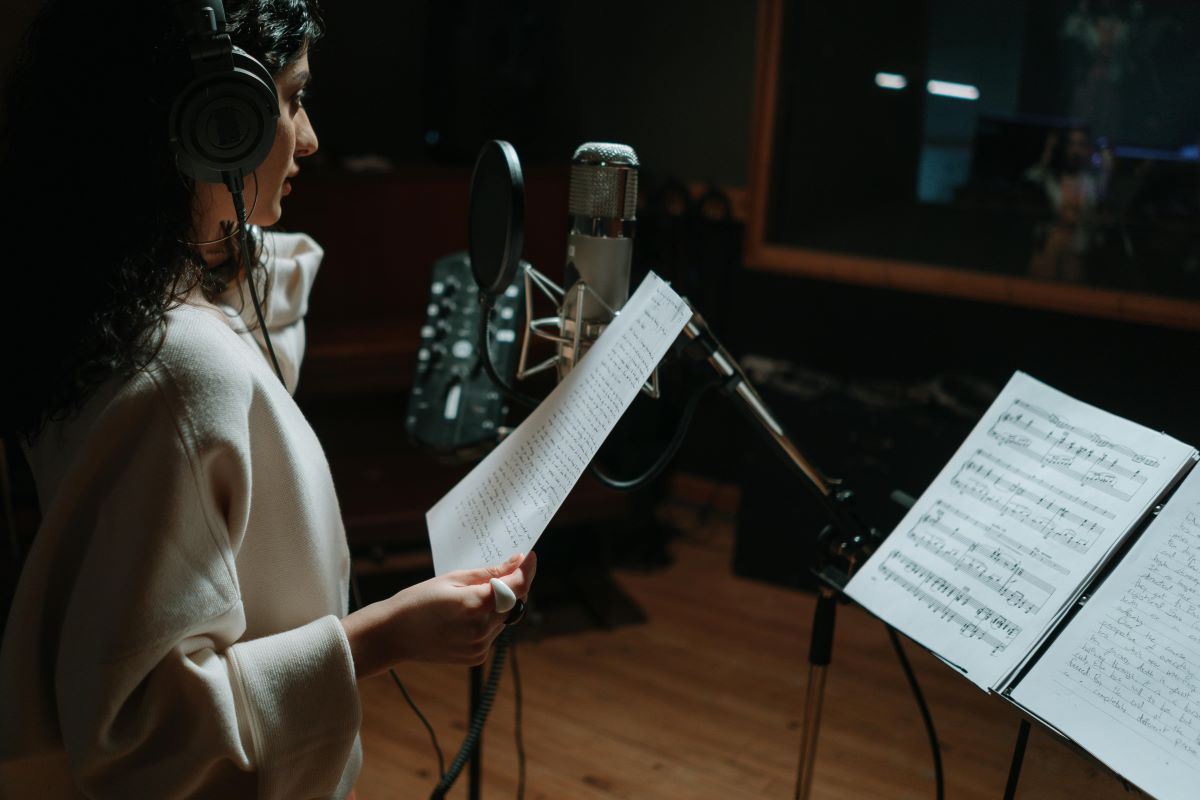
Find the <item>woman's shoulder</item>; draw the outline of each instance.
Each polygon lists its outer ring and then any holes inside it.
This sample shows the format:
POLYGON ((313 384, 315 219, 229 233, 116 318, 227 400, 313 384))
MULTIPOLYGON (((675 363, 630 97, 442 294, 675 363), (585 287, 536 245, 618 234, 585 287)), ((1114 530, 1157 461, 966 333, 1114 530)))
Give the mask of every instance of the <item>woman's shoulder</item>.
POLYGON ((170 452, 192 458, 211 447, 241 443, 254 397, 254 378, 241 351, 246 349, 242 343, 220 320, 193 306, 169 310, 154 357, 143 367, 127 375, 113 375, 96 387, 77 412, 49 422, 27 451, 36 474, 42 477, 51 493, 59 478, 82 451, 95 455, 115 449, 150 446, 161 448, 161 469, 172 470, 170 452))
POLYGON ((249 349, 230 327, 221 310, 212 306, 204 307, 184 303, 167 312, 161 343, 146 373, 149 387, 167 403, 174 415, 202 428, 221 427, 230 421, 247 415, 256 394, 256 383, 261 379, 249 349))

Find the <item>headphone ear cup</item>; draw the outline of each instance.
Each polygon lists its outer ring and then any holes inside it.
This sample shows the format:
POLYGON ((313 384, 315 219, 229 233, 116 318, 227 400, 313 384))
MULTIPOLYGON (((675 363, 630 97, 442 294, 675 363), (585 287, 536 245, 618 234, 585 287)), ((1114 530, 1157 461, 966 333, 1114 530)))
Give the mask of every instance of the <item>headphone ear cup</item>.
POLYGON ((279 113, 279 106, 274 82, 266 68, 242 49, 234 47, 232 51, 234 70, 202 74, 191 82, 175 100, 170 115, 170 136, 180 171, 198 181, 223 184, 225 174, 248 175, 264 161, 273 144, 279 113))

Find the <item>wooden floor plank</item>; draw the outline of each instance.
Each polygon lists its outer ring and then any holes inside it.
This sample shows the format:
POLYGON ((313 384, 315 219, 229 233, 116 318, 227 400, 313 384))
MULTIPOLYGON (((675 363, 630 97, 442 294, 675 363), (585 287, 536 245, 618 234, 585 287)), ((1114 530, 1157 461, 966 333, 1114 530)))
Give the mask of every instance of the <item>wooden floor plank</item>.
MULTIPOLYGON (((524 730, 528 760, 526 798, 548 800, 791 798, 795 787, 812 599, 809 595, 736 577, 731 573, 732 525, 718 518, 715 530, 673 542, 674 564, 662 570, 616 572, 616 584, 646 613, 647 623, 534 639, 536 627, 526 629, 518 650, 524 689, 524 730)), ((933 771, 927 740, 915 705, 881 624, 859 609, 842 606, 839 613, 834 659, 828 678, 813 798, 933 798, 933 771)), ((907 648, 930 703, 942 745, 949 799, 997 798, 1002 795, 1019 716, 1006 705, 986 695, 909 642, 907 648)), ((428 797, 436 780, 436 763, 425 732, 386 675, 363 685, 365 766, 358 787, 360 800, 428 797)), ((1023 798, 1130 798, 1114 775, 1044 731, 1034 731, 1018 795, 1023 798)), ((449 761, 462 739, 467 708, 466 669, 409 663, 399 670, 415 700, 433 723, 449 761)), ((517 782, 512 675, 506 671, 484 738, 484 798, 515 798, 517 782)), ((467 798, 465 774, 448 797, 467 798)))

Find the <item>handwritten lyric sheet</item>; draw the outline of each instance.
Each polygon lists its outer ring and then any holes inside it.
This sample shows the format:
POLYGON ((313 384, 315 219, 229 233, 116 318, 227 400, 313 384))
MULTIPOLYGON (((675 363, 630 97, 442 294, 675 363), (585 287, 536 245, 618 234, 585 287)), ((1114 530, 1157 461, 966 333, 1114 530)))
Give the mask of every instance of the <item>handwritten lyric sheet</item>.
POLYGON ((500 563, 512 554, 530 550, 615 425, 692 315, 691 310, 666 282, 651 272, 593 346, 549 396, 506 439, 426 513, 436 574, 500 563))
POLYGON ((1018 371, 950 461, 894 531, 847 585, 847 593, 863 606, 955 666, 982 689, 995 689, 1017 668, 1067 610, 1104 561, 1180 473, 1195 451, 1178 441, 1078 401, 1018 371))
POLYGON ((1155 798, 1195 798, 1200 765, 1200 470, 1194 469, 1133 547, 1012 692, 1012 699, 1050 724, 1155 798))

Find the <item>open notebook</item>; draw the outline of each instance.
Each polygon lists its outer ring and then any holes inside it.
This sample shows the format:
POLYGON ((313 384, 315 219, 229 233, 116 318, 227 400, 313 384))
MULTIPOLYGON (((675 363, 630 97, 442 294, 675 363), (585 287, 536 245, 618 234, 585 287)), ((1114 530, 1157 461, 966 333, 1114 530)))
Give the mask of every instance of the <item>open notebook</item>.
POLYGON ((1194 447, 1076 400, 1021 373, 1016 373, 957 452, 888 538, 851 580, 845 591, 854 600, 937 655, 983 689, 1004 695, 1031 715, 1083 746, 1127 779, 1159 797, 1193 797, 1200 778, 1200 494, 1200 471, 1183 481, 1197 459, 1194 447), (1170 500, 1151 525, 1145 524, 1170 494, 1170 500))

